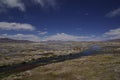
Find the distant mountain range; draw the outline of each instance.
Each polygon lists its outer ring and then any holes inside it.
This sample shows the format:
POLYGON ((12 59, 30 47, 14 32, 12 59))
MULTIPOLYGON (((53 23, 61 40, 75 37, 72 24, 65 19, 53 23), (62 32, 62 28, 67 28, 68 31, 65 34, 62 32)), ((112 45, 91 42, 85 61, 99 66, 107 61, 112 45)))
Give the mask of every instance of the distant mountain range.
POLYGON ((10 43, 8 42, 13 43, 33 43, 33 41, 25 40, 18 40, 7 38, 0 38, 0 43, 10 43))
POLYGON ((120 42, 120 39, 110 39, 112 40, 108 40, 106 41, 113 42, 120 42))
MULTIPOLYGON (((29 41, 29 40, 16 40, 16 39, 10 39, 10 38, 0 38, 0 43, 34 43, 33 41, 29 41)), ((66 42, 74 42, 74 41, 43 41, 43 42, 46 42, 46 43, 66 43, 66 42)), ((110 42, 120 42, 120 39, 105 40, 110 42)), ((82 41, 82 42, 84 42, 82 41)), ((42 42, 42 41, 41 41, 42 42)))

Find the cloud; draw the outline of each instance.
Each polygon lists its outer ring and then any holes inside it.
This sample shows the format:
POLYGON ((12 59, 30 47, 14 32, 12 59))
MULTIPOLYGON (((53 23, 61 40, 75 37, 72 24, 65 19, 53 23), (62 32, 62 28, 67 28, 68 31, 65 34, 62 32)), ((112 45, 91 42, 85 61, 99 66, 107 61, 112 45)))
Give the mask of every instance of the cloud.
POLYGON ((88 36, 80 36, 72 35, 64 33, 58 33, 44 38, 43 40, 47 41, 49 40, 53 40, 57 41, 55 40, 62 41, 99 41, 111 39, 120 39, 120 28, 116 28, 118 29, 108 30, 110 31, 106 32, 99 36, 92 35, 88 36))
POLYGON ((17 8, 22 11, 25 11, 25 6, 23 2, 21 1, 23 0, 0 0, 0 7, 1 9, 5 8, 3 9, 10 8, 17 8))
POLYGON ((19 23, 14 23, 4 22, 0 22, 0 29, 3 30, 27 30, 31 31, 35 30, 35 27, 30 24, 23 23, 25 24, 19 23))
POLYGON ((109 32, 104 33, 103 36, 108 39, 120 39, 120 28, 116 28, 118 29, 114 29, 107 31, 109 32))
POLYGON ((40 37, 32 34, 17 34, 13 35, 4 34, 0 35, 0 38, 9 38, 19 40, 24 40, 37 41, 41 41, 40 37))
POLYGON ((56 0, 35 0, 33 1, 41 5, 41 7, 46 7, 50 6, 54 8, 56 5, 56 0))
POLYGON ((115 17, 120 16, 120 8, 118 8, 114 10, 109 12, 106 16, 109 17, 115 17))
POLYGON ((16 34, 12 35, 6 34, 2 34, 1 33, 0 38, 8 38, 20 40, 24 40, 37 41, 35 42, 42 41, 99 41, 104 39, 100 39, 103 37, 97 37, 93 35, 89 36, 77 36, 64 33, 59 33, 45 37, 44 35, 44 37, 40 37, 36 35, 32 34, 16 34))
MULTIPOLYGON (((23 0, 0 0, 0 12, 5 11, 6 11, 10 8, 15 8, 21 11, 25 11, 26 10, 26 6, 27 6, 23 0)), ((56 4, 56 0, 28 0, 30 3, 32 5, 36 3, 38 4, 43 8, 50 7, 55 8, 56 4)))
POLYGON ((64 33, 57 33, 57 34, 49 36, 44 39, 46 41, 50 40, 54 40, 67 41, 84 41, 91 40, 93 36, 79 36, 71 35, 64 33))
POLYGON ((40 35, 44 35, 48 33, 47 31, 38 31, 39 36, 40 35))

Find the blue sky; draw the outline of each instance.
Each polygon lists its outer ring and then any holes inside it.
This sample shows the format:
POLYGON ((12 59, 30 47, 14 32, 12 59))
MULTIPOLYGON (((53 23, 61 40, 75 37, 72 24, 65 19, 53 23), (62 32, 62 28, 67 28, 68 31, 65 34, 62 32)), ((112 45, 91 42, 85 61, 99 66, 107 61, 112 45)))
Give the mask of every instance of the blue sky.
POLYGON ((0 37, 4 37, 16 39, 30 40, 35 41, 53 40, 72 41, 82 41, 99 40, 112 39, 116 39, 120 38, 120 0, 0 0, 0 37))

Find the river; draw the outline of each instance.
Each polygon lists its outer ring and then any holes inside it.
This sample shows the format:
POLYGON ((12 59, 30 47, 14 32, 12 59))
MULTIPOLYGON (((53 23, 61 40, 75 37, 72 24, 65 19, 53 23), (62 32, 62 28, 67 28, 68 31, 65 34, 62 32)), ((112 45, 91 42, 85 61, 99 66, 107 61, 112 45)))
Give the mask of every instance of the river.
POLYGON ((6 66, 0 67, 0 73, 11 72, 20 72, 24 71, 29 70, 36 67, 45 65, 53 63, 61 62, 67 60, 75 59, 79 58, 83 56, 87 56, 97 54, 99 53, 97 52, 103 49, 101 47, 97 45, 92 45, 94 46, 90 46, 90 48, 82 52, 74 54, 65 55, 53 56, 51 57, 38 59, 27 63, 23 63, 10 66, 6 66))

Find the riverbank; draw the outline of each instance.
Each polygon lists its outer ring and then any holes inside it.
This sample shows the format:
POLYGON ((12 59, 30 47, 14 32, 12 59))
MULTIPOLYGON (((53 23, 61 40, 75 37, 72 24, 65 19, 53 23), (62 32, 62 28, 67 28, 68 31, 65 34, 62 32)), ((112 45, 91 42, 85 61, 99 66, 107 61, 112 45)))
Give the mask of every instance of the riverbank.
POLYGON ((24 80, 39 80, 39 77, 42 80, 60 80, 58 79, 67 80, 98 80, 100 79, 105 80, 119 80, 120 78, 120 74, 119 76, 120 70, 119 72, 120 68, 120 54, 115 55, 113 54, 97 54, 99 55, 86 56, 76 59, 68 60, 56 63, 53 63, 42 66, 36 67, 36 68, 25 71, 19 73, 15 73, 8 76, 1 80, 17 80, 15 79, 24 80))
MULTIPOLYGON (((112 46, 108 45, 104 46, 96 46, 94 43, 94 46, 89 46, 89 49, 86 50, 78 53, 72 53, 61 55, 55 55, 52 53, 49 54, 51 55, 45 54, 46 55, 48 56, 44 57, 43 57, 26 62, 19 64, 17 64, 9 66, 4 66, 0 68, 1 73, 0 74, 0 80, 37 80, 38 80, 40 76, 41 80, 49 80, 47 79, 56 80, 60 79, 64 80, 68 80, 66 79, 73 80, 71 79, 75 78, 75 80, 95 80, 99 79, 106 80, 112 80, 116 79, 116 74, 117 76, 119 72, 115 72, 117 68, 118 71, 120 64, 120 58, 119 60, 120 54, 120 49, 119 51, 120 46, 112 46), (111 73, 112 74, 107 74, 107 73, 111 73), (93 71, 89 70, 92 69, 93 71), (114 72, 113 74, 112 71, 114 71, 114 72), (105 74, 105 79, 104 77, 105 74), (63 74, 65 75, 62 75, 63 74), (80 76, 82 77, 79 77, 80 76)), ((79 49, 78 47, 74 49, 79 49)), ((43 55, 44 54, 39 54, 39 55, 43 55)), ((119 78, 118 75, 117 78, 119 78)))

